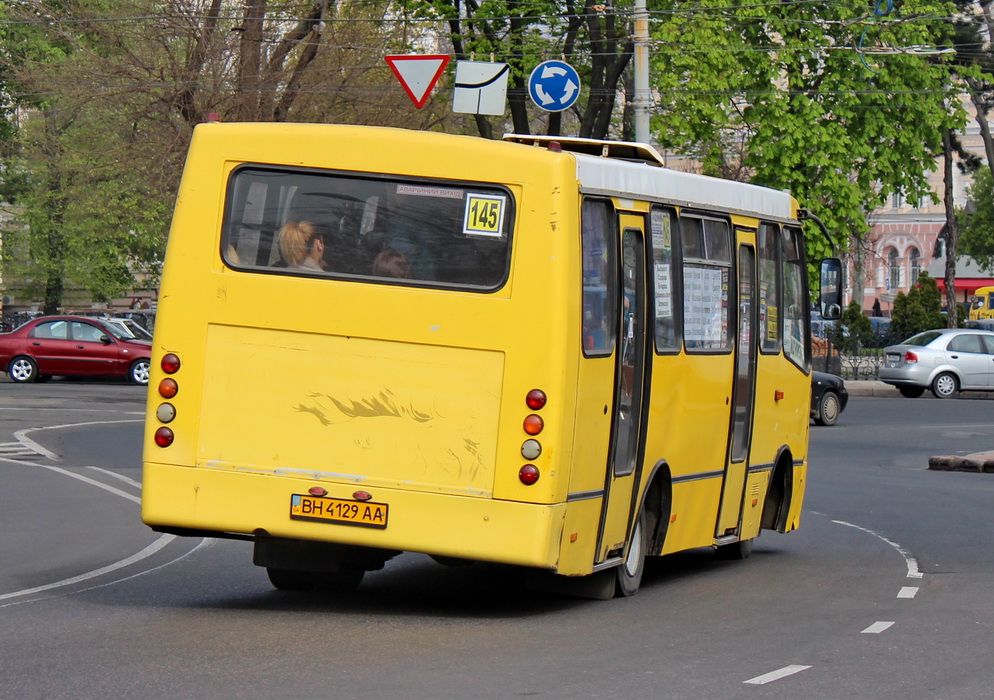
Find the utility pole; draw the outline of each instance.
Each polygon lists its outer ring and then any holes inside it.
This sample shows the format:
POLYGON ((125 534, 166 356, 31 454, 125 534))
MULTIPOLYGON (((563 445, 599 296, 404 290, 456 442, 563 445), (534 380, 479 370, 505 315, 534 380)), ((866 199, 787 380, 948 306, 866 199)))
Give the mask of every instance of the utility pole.
POLYGON ((648 24, 649 17, 647 9, 646 0, 635 0, 634 15, 634 82, 635 86, 634 105, 634 115, 635 141, 646 144, 650 143, 650 121, 649 108, 650 104, 648 46, 649 39, 648 24))

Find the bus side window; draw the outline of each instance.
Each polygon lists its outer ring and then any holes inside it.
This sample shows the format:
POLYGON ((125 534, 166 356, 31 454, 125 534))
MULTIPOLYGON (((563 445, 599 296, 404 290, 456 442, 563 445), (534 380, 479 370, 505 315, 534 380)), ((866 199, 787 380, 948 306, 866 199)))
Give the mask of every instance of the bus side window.
POLYGON ((677 316, 678 304, 674 301, 678 285, 674 277, 677 272, 675 250, 677 239, 674 235, 676 222, 674 213, 654 205, 650 213, 651 283, 653 310, 653 317, 655 321, 655 345, 657 352, 676 351, 680 349, 681 334, 677 316))
POLYGON ((765 223, 760 226, 758 234, 760 327, 761 352, 766 353, 779 353, 781 348, 781 289, 779 232, 778 227, 772 224, 765 223))
POLYGON ((782 236, 783 274, 783 341, 786 356, 800 367, 806 369, 809 364, 809 353, 810 343, 804 334, 805 312, 808 307, 807 298, 807 270, 804 257, 803 239, 799 229, 784 227, 782 236))
POLYGON ((609 356, 614 352, 617 323, 617 235, 613 207, 609 201, 604 200, 584 199, 581 212, 582 262, 583 267, 582 346, 585 356, 609 356))
POLYGON ((734 337, 730 330, 730 310, 733 306, 734 293, 731 287, 731 244, 730 229, 727 221, 690 215, 680 217, 683 248, 682 280, 683 284, 683 329, 684 345, 687 350, 708 351, 727 351, 731 349, 734 337))

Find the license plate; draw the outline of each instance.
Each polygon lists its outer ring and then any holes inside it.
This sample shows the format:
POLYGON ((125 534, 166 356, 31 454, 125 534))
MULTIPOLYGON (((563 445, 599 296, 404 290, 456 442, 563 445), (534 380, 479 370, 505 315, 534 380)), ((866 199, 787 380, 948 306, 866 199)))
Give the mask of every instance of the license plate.
POLYGON ((895 367, 899 365, 901 357, 899 354, 888 354, 886 357, 886 365, 889 367, 895 367))
POLYGON ((383 529, 387 528, 388 504, 339 499, 327 497, 317 497, 294 493, 291 498, 290 518, 296 520, 341 524, 383 529))

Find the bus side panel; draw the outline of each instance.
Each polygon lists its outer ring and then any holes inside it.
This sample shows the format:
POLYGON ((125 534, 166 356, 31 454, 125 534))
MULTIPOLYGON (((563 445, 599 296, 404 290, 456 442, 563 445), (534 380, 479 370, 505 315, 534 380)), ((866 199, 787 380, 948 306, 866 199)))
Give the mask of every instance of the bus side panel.
MULTIPOLYGON (((749 462, 754 465, 772 465, 783 446, 789 449, 791 458, 794 462, 790 515, 788 519, 788 531, 798 527, 803 499, 807 465, 807 449, 810 427, 810 404, 811 378, 780 354, 773 355, 759 355, 758 362, 755 419, 749 462), (782 392, 783 399, 776 400, 777 393, 782 392)), ((743 537, 755 536, 753 532, 743 529, 743 537)))
POLYGON ((671 515, 676 517, 669 523, 663 554, 712 544, 722 489, 728 437, 733 367, 732 355, 682 355, 654 357, 650 411, 644 462, 650 467, 661 459, 667 460, 675 483, 672 493, 671 515))

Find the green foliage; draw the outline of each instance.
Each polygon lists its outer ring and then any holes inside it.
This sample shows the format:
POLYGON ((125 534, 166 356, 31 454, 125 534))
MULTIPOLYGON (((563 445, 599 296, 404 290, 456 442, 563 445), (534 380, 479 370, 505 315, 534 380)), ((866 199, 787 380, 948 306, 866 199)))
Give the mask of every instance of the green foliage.
MULTIPOLYGON (((943 128, 963 125, 966 116, 956 99, 951 99, 951 68, 933 57, 898 52, 874 57, 840 47, 863 46, 942 46, 948 39, 948 25, 924 17, 949 17, 951 5, 931 0, 908 0, 883 22, 866 16, 867 5, 788 3, 775 6, 716 0, 705 7, 675 8, 652 24, 659 47, 653 54, 653 77, 661 102, 652 121, 659 143, 666 149, 703 160, 706 172, 787 190, 822 219, 843 249, 849 235, 869 231, 865 213, 876 209, 897 191, 914 203, 929 195, 928 173, 934 168, 943 128)), ((828 253, 831 247, 813 227, 809 232, 809 251, 814 259, 828 253)))
POLYGON ((899 292, 894 300, 890 334, 892 342, 899 342, 922 331, 938 328, 942 328, 946 325, 941 313, 941 296, 935 280, 923 271, 917 284, 906 293, 899 292))
POLYGON ((968 189, 968 196, 971 206, 969 210, 958 212, 960 227, 959 252, 973 258, 986 272, 994 272, 994 180, 989 166, 979 170, 975 175, 973 183, 968 189))

